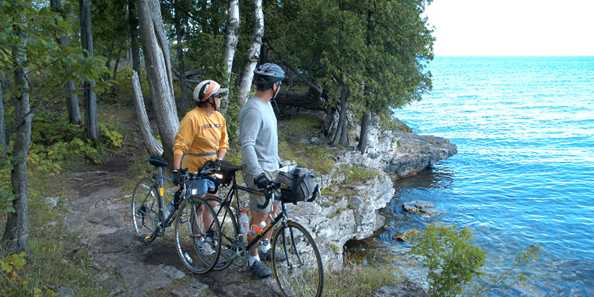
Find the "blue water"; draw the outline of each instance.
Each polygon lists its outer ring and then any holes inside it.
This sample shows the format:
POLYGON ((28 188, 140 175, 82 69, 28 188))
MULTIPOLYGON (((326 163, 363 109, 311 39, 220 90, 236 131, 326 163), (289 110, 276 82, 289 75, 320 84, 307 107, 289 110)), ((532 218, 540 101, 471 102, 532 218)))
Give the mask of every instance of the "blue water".
POLYGON ((458 146, 458 154, 436 166, 432 172, 400 182, 398 189, 401 202, 418 199, 432 201, 443 214, 434 220, 451 224, 471 227, 477 243, 488 252, 488 263, 492 269, 504 269, 518 252, 532 244, 542 246, 543 257, 531 272, 534 279, 533 289, 529 292, 518 290, 505 291, 497 296, 594 296, 594 57, 542 57, 534 58, 438 57, 432 63, 433 91, 421 100, 397 111, 396 116, 411 126, 417 133, 441 136, 449 139, 458 146))

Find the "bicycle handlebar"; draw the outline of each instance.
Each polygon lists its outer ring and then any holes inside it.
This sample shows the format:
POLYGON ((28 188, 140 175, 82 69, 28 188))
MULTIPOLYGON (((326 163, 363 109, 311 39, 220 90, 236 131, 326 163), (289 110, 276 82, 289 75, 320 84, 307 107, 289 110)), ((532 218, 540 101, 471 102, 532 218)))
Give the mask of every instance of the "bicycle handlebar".
POLYGON ((265 195, 266 200, 264 204, 257 204, 257 207, 261 209, 266 209, 269 203, 270 203, 270 199, 272 198, 275 191, 281 188, 281 184, 277 182, 270 182, 262 191, 265 195))

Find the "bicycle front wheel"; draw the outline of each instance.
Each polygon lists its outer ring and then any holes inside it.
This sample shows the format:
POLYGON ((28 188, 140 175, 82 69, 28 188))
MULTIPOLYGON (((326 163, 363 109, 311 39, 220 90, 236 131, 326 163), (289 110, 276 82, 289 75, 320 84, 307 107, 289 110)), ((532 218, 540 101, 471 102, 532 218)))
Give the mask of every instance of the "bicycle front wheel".
POLYGON ((146 243, 151 241, 153 233, 158 227, 160 222, 159 213, 159 203, 158 201, 159 197, 153 180, 149 178, 143 178, 136 186, 133 193, 131 205, 131 213, 133 226, 136 233, 140 240, 146 243))
POLYGON ((314 240, 305 228, 296 222, 288 221, 286 225, 281 227, 275 234, 273 238, 273 257, 272 259, 274 276, 284 296, 299 297, 318 297, 322 295, 323 285, 323 268, 320 254, 314 240))
MULTIPOLYGON (((240 250, 241 246, 239 240, 239 227, 234 213, 230 207, 226 205, 220 205, 221 203, 217 201, 219 204, 217 215, 219 221, 221 225, 221 254, 217 264, 214 268, 214 270, 224 270, 240 258, 240 250)), ((240 265, 244 263, 236 263, 240 265)))
POLYGON ((215 213, 210 205, 200 198, 196 197, 192 197, 181 204, 177 214, 175 226, 177 252, 185 267, 194 273, 203 274, 212 270, 217 263, 221 249, 221 237, 220 224, 215 213))

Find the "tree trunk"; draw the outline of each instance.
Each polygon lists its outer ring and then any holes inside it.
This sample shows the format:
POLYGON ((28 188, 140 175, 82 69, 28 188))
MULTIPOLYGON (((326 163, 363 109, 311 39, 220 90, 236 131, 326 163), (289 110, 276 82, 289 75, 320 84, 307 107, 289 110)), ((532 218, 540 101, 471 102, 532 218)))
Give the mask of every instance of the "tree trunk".
POLYGON ((151 87, 152 101, 157 120, 157 124, 163 145, 165 158, 171 161, 173 154, 173 147, 179 123, 174 97, 171 73, 169 51, 167 40, 164 32, 159 3, 155 0, 139 0, 139 16, 144 48, 145 67, 151 87))
POLYGON ((6 136, 5 123, 4 114, 5 116, 4 107, 4 96, 3 98, 4 83, 1 75, 0 78, 0 156, 3 160, 7 155, 7 147, 6 136))
POLYGON ((132 60, 133 70, 137 72, 140 76, 140 52, 138 42, 138 22, 137 11, 135 7, 135 0, 128 0, 128 13, 129 31, 130 45, 132 60))
POLYGON ((188 86, 186 81, 184 56, 183 47, 183 42, 185 34, 185 24, 183 24, 179 9, 175 5, 175 16, 174 20, 175 24, 175 30, 177 42, 177 48, 176 48, 178 63, 179 80, 180 88, 182 94, 179 102, 180 104, 178 112, 184 112, 190 108, 191 104, 192 96, 191 91, 189 91, 188 86))
POLYGON ((225 39, 225 47, 224 60, 226 68, 226 79, 224 83, 229 89, 229 91, 224 97, 221 104, 221 113, 226 114, 228 107, 231 88, 231 79, 234 57, 239 38, 238 34, 240 22, 239 11, 239 0, 229 0, 228 20, 227 25, 225 39))
POLYGON ((26 35, 22 32, 16 32, 20 39, 13 48, 13 56, 15 64, 15 79, 16 93, 14 97, 15 115, 15 140, 13 149, 12 164, 13 168, 11 174, 12 185, 15 196, 13 203, 14 212, 8 214, 3 241, 6 248, 11 251, 22 251, 28 248, 27 242, 29 233, 28 210, 28 197, 27 162, 29 149, 31 140, 31 115, 29 97, 29 87, 26 75, 27 71, 25 67, 27 63, 26 49, 27 43, 26 35))
POLYGON ((343 145, 348 145, 348 133, 347 112, 348 114, 347 106, 347 102, 349 94, 349 90, 348 90, 347 86, 343 85, 340 90, 340 110, 339 121, 334 135, 331 144, 334 145, 340 144, 343 145))
POLYGON ((151 129, 150 122, 147 115, 140 83, 139 78, 137 72, 134 71, 132 77, 132 83, 134 98, 135 107, 139 126, 144 140, 147 151, 150 155, 155 156, 161 156, 163 153, 163 149, 161 143, 154 137, 151 129))
POLYGON ((264 34, 264 17, 262 7, 262 0, 254 0, 254 8, 256 24, 252 38, 252 44, 248 52, 248 62, 245 67, 242 78, 240 86, 239 95, 240 104, 243 105, 247 100, 250 90, 252 83, 253 75, 256 65, 259 60, 260 49, 262 42, 262 38, 264 34))
MULTIPOLYGON (((94 91, 95 85, 95 80, 89 80, 84 82, 84 95, 86 103, 87 114, 86 115, 86 121, 87 137, 92 140, 99 140, 99 134, 97 114, 97 99, 94 91)), ((80 0, 80 15, 81 39, 82 47, 86 56, 93 56, 93 40, 91 24, 91 0, 80 0)))
MULTIPOLYGON (((112 77, 112 81, 113 79, 114 81, 117 79, 117 75, 120 61, 121 57, 121 53, 122 49, 121 46, 118 50, 117 56, 116 59, 114 66, 112 77)), ((115 90, 115 85, 114 88, 115 90)))
POLYGON ((358 150, 363 154, 366 152, 368 144, 368 137, 369 125, 371 117, 371 112, 367 111, 369 112, 365 112, 363 118, 362 116, 360 135, 358 147, 358 150))
MULTIPOLYGON (((69 122, 73 124, 79 125, 81 123, 81 119, 79 103, 79 98, 77 94, 77 89, 74 80, 68 80, 66 84, 66 104, 69 117, 69 122)), ((67 19, 68 15, 64 10, 61 0, 50 0, 50 6, 52 10, 61 14, 62 18, 67 19)), ((68 45, 70 41, 67 35, 58 37, 58 42, 61 47, 64 48, 68 45)), ((70 72, 69 68, 66 72, 70 72)))

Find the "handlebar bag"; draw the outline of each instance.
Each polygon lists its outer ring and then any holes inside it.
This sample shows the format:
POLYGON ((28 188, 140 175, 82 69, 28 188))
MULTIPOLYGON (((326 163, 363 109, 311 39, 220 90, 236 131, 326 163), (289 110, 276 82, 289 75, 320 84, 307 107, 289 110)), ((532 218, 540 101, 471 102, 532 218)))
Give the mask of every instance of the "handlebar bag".
POLYGON ((311 202, 319 195, 319 186, 315 181, 315 176, 312 171, 306 168, 297 167, 288 172, 280 172, 276 180, 281 183, 281 195, 280 200, 287 203, 295 203, 302 201, 306 201, 311 202))

